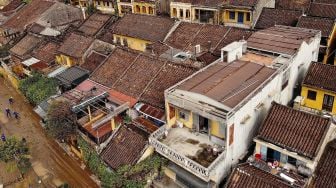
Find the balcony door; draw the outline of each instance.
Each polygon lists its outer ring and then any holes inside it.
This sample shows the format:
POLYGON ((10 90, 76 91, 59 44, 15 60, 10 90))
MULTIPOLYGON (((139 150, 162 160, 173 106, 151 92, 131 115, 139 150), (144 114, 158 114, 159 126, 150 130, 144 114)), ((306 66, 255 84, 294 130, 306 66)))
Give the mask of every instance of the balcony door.
POLYGON ((323 101, 322 110, 326 110, 327 111, 332 112, 334 100, 334 96, 329 95, 325 94, 324 97, 323 101))
POLYGON ((209 121, 208 119, 201 116, 199 116, 199 131, 203 133, 208 133, 209 131, 209 121))

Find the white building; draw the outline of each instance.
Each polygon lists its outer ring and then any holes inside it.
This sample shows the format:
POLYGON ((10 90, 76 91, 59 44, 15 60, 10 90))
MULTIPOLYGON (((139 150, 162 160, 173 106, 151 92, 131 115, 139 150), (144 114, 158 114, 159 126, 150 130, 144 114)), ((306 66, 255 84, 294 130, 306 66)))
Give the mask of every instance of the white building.
POLYGON ((255 134, 257 127, 264 118, 273 100, 283 105, 292 101, 294 89, 312 61, 316 61, 318 53, 321 34, 319 31, 280 26, 276 26, 271 28, 254 33, 247 41, 234 42, 222 49, 222 58, 202 69, 186 79, 165 91, 165 96, 167 124, 151 135, 150 142, 157 152, 167 158, 181 168, 172 168, 169 174, 174 179, 191 187, 217 186, 228 174, 233 166, 245 156, 255 134), (196 175, 202 182, 194 180, 196 175))

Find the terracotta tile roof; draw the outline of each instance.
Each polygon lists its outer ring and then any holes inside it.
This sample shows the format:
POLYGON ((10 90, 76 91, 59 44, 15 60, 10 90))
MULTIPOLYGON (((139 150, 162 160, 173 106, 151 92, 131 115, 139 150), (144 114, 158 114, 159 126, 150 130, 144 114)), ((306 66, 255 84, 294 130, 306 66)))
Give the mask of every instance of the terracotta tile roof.
POLYGON ((226 1, 227 5, 237 6, 252 7, 256 5, 259 1, 260 0, 229 0, 231 1, 226 1))
POLYGON ((96 35, 99 30, 104 26, 111 17, 111 15, 102 14, 98 13, 94 13, 96 14, 91 15, 79 28, 78 30, 84 33, 85 35, 92 36, 96 35))
POLYGON ((195 71, 194 69, 172 63, 168 63, 154 57, 138 53, 117 48, 112 53, 108 59, 95 71, 91 74, 91 79, 97 82, 138 100, 145 102, 156 107, 164 108, 164 90, 167 89, 176 83, 188 76, 195 71))
POLYGON ((130 66, 122 77, 120 77, 118 81, 114 84, 113 88, 123 93, 133 97, 135 98, 139 98, 144 91, 146 87, 153 79, 155 79, 157 74, 161 72, 161 68, 163 67, 165 62, 160 60, 156 60, 152 57, 141 55, 139 55, 136 60, 130 66))
POLYGON ((197 61, 203 62, 207 64, 205 65, 208 65, 212 63, 220 58, 220 56, 217 56, 209 52, 206 52, 197 57, 197 61))
POLYGON ((336 4, 336 0, 314 0, 315 3, 323 3, 332 4, 336 4))
POLYGON ((20 31, 24 30, 25 27, 30 24, 37 20, 43 12, 44 12, 53 5, 55 4, 55 2, 40 0, 32 0, 29 4, 24 7, 16 14, 12 17, 4 24, 3 23, 3 27, 12 29, 16 31, 20 31))
POLYGON ((308 86, 310 86, 316 88, 327 90, 332 92, 336 92, 336 79, 335 81, 336 68, 332 65, 325 64, 319 63, 312 63, 309 68, 302 84, 308 86))
POLYGON ((255 28, 260 29, 265 29, 277 25, 296 26, 298 20, 302 13, 301 11, 289 10, 279 9, 267 8, 263 8, 262 13, 261 13, 257 22, 255 26, 255 28))
POLYGON ((227 45, 233 42, 238 41, 243 39, 246 40, 251 36, 253 32, 250 30, 238 28, 234 28, 232 27, 222 40, 218 43, 216 49, 215 47, 214 52, 213 50, 214 55, 219 56, 221 55, 221 49, 227 45))
POLYGON ((95 129, 93 129, 91 124, 89 124, 84 127, 83 128, 92 136, 96 139, 100 138, 99 142, 101 143, 107 140, 108 138, 108 136, 112 134, 112 130, 111 121, 109 121, 95 129))
POLYGON ((18 56, 22 57, 26 55, 31 52, 34 48, 38 47, 38 46, 43 40, 43 39, 30 34, 28 34, 18 42, 15 46, 10 49, 10 53, 14 54, 18 56))
POLYGON ((142 101, 157 107, 164 109, 164 91, 179 82, 186 78, 197 71, 197 69, 195 69, 181 65, 177 65, 172 63, 166 63, 164 66, 149 85, 140 98, 140 101, 142 101))
POLYGON ((55 57, 57 53, 57 51, 60 45, 53 42, 49 42, 43 45, 42 45, 38 48, 33 51, 32 56, 36 58, 49 64, 55 61, 55 57))
POLYGON ((136 110, 140 111, 140 112, 150 116, 159 120, 165 121, 164 120, 165 114, 164 110, 156 108, 150 105, 146 104, 142 104, 140 108, 136 110))
POLYGON ((89 47, 93 41, 93 39, 89 37, 82 36, 74 33, 71 33, 70 36, 67 37, 61 46, 58 51, 63 54, 76 58, 82 58, 84 54, 89 47))
POLYGON ((96 70, 92 73, 91 78, 93 80, 101 84, 111 88, 115 82, 117 82, 119 78, 127 69, 132 63, 138 55, 137 53, 133 52, 129 52, 125 50, 119 49, 121 48, 116 48, 111 54, 104 64, 103 64, 96 70))
POLYGON ((297 27, 307 28, 308 29, 321 30, 322 36, 323 37, 328 37, 332 34, 334 26, 335 23, 333 19, 316 17, 305 16, 301 16, 298 22, 297 27))
POLYGON ((186 51, 187 50, 194 52, 195 45, 200 45, 203 52, 208 51, 215 52, 216 55, 220 55, 221 48, 234 41, 240 40, 244 38, 246 39, 250 36, 252 32, 250 30, 242 29, 227 27, 221 25, 201 24, 181 22, 177 28, 170 34, 164 42, 168 45, 174 48, 186 51), (208 34, 211 33, 211 35, 208 34))
POLYGON ((69 24, 73 23, 73 24, 77 23, 78 24, 84 20, 82 10, 79 8, 59 2, 56 1, 56 2, 40 15, 36 21, 36 23, 37 23, 46 27, 56 28, 57 30, 57 27, 63 27, 69 24))
POLYGON ((280 9, 287 9, 292 10, 307 11, 309 7, 310 3, 311 0, 276 0, 275 8, 280 9))
POLYGON ((5 6, 1 9, 0 8, 0 13, 4 13, 16 10, 18 8, 24 4, 22 0, 11 0, 10 3, 5 6))
POLYGON ((44 69, 49 67, 50 66, 46 63, 42 61, 41 61, 39 62, 38 62, 30 66, 30 67, 32 70, 41 71, 44 69))
POLYGON ((318 153, 322 143, 329 128, 330 124, 330 119, 324 118, 323 117, 296 110, 273 102, 268 114, 266 118, 260 128, 257 138, 273 144, 306 157, 313 159, 318 153))
POLYGON ((256 32, 250 36, 247 41, 248 47, 259 50, 263 50, 274 53, 292 55, 296 54, 298 50, 304 41, 307 42, 316 35, 317 35, 319 31, 294 27, 284 26, 275 26, 270 28, 256 32))
POLYGON ((163 41, 165 37, 168 33, 174 24, 174 20, 170 18, 155 16, 144 15, 136 14, 127 14, 112 25, 111 29, 111 33, 130 37, 142 39, 148 41, 154 42, 159 41, 163 41))
POLYGON ((334 188, 336 184, 336 140, 332 140, 327 146, 323 154, 315 172, 316 176, 313 181, 313 187, 328 188, 334 188))
POLYGON ((104 55, 99 53, 93 52, 85 59, 85 60, 83 64, 79 66, 81 67, 91 72, 91 73, 104 61, 107 57, 104 55))
POLYGON ((313 16, 320 17, 324 17, 334 19, 336 19, 336 4, 332 4, 318 3, 311 3, 309 10, 308 15, 313 16))
POLYGON ((131 124, 127 125, 121 125, 121 126, 114 135, 110 142, 102 152, 101 155, 102 158, 111 168, 116 169, 124 165, 131 165, 135 164, 142 154, 143 149, 145 148, 148 143, 148 134, 135 126, 131 124))
POLYGON ((289 185, 284 181, 276 176, 275 176, 268 172, 262 170, 250 164, 246 163, 238 165, 235 169, 234 169, 229 178, 227 182, 225 187, 228 188, 240 188, 253 187, 260 188, 264 187, 271 188, 288 188, 293 187, 289 185))
POLYGON ((192 41, 195 34, 201 29, 203 25, 199 24, 188 23, 186 22, 181 22, 174 32, 170 34, 170 35, 165 42, 169 45, 175 48, 183 50, 184 49, 189 46, 189 44, 194 41, 192 41))
POLYGON ((230 63, 226 63, 222 62, 211 64, 211 66, 204 70, 198 73, 191 78, 187 80, 176 88, 179 89, 196 93, 206 96, 227 106, 233 108, 242 101, 271 76, 276 70, 255 63, 244 61, 238 60, 230 63))

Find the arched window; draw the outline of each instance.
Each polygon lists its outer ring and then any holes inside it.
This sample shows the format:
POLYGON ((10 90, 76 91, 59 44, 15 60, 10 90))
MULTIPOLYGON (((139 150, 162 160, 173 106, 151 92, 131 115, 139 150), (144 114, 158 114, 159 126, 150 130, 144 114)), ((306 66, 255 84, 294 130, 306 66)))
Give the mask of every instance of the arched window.
POLYGON ((140 13, 140 6, 138 5, 136 5, 135 11, 136 13, 140 13))
POLYGON ((154 15, 154 11, 152 7, 149 7, 149 14, 154 15))
POLYGON ((147 12, 146 7, 144 6, 142 6, 142 13, 146 14, 147 12))
POLYGON ((177 17, 177 9, 175 8, 173 8, 172 15, 172 17, 177 17))

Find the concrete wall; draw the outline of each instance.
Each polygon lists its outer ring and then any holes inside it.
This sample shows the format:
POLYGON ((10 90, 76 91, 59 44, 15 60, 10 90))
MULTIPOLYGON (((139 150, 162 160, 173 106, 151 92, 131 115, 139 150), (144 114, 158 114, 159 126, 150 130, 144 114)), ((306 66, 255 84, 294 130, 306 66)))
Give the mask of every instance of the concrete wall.
POLYGON ((303 86, 301 90, 301 96, 304 97, 304 100, 303 104, 304 106, 318 110, 322 110, 323 101, 324 97, 324 94, 330 95, 335 97, 333 98, 335 98, 331 114, 336 114, 336 94, 331 92, 326 91, 321 89, 317 89, 305 86, 303 86), (308 90, 314 91, 317 93, 316 98, 316 100, 308 99, 308 90))
POLYGON ((120 44, 123 46, 125 46, 124 41, 125 39, 127 42, 127 46, 132 49, 145 52, 147 44, 151 44, 151 42, 149 41, 144 40, 130 37, 119 35, 114 34, 113 36, 113 40, 115 44, 117 43, 117 39, 119 36, 120 40, 120 44))

